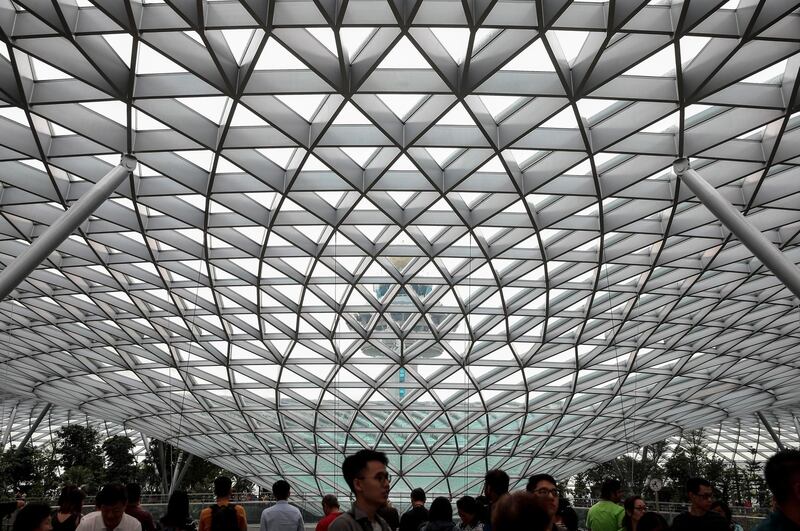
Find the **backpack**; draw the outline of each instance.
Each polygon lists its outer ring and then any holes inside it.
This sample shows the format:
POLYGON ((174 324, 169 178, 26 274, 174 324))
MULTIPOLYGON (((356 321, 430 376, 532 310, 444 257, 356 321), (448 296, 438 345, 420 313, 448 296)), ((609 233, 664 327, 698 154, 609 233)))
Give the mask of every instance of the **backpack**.
POLYGON ((235 508, 236 506, 232 504, 221 506, 217 504, 212 504, 210 508, 212 512, 211 523, 211 531, 239 531, 239 527, 236 509, 235 508))

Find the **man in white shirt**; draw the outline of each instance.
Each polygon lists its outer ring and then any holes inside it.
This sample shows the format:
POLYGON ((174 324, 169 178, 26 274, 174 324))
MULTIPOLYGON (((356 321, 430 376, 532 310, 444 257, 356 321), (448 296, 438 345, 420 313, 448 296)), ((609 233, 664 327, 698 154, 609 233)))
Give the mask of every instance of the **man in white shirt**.
POLYGON ((288 503, 288 499, 290 492, 290 485, 284 480, 278 480, 272 487, 273 494, 277 501, 273 506, 269 507, 262 512, 260 523, 260 531, 304 531, 304 522, 300 510, 296 507, 288 503))
POLYGON ((127 494, 124 486, 120 484, 108 484, 103 487, 96 497, 96 503, 100 509, 85 516, 81 520, 76 531, 142 531, 140 522, 135 518, 125 513, 127 502, 127 494))

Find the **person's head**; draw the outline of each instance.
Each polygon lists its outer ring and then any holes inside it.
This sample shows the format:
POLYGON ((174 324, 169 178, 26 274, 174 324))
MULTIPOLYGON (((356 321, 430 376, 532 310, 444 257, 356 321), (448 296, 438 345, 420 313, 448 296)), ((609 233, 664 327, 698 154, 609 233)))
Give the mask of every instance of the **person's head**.
POLYGON ((712 503, 709 510, 716 512, 722 516, 730 523, 732 520, 732 512, 729 506, 726 502, 721 500, 717 500, 712 503))
POLYGON ((272 493, 276 500, 288 500, 290 492, 290 487, 289 483, 282 479, 275 482, 272 487, 272 493))
POLYGON ((713 488, 710 482, 703 478, 695 477, 697 478, 690 478, 687 482, 687 491, 690 503, 693 509, 698 512, 704 513, 709 510, 713 500, 713 488))
POLYGON ((141 486, 136 483, 130 483, 126 485, 126 489, 128 504, 132 505, 136 505, 140 503, 141 497, 141 486))
POLYGON ((430 522, 452 522, 452 518, 453 514, 452 507, 448 499, 444 497, 437 497, 432 502, 430 506, 428 518, 430 522))
POLYGON ((412 505, 424 505, 426 498, 426 494, 423 488, 414 488, 410 494, 412 505))
POLYGON ((569 531, 577 531, 579 526, 579 519, 576 511, 571 506, 568 499, 564 498, 560 498, 558 507, 557 516, 560 520, 562 525, 569 531))
POLYGON ((765 466, 764 475, 766 482, 774 497, 775 503, 778 507, 784 506, 790 503, 800 504, 800 450, 788 449, 779 452, 769 458, 765 466))
POLYGON ((485 494, 491 503, 493 503, 499 499, 504 494, 508 493, 510 480, 509 475, 504 471, 499 469, 495 469, 487 472, 485 476, 484 491, 485 494))
POLYGON ((214 493, 217 498, 223 498, 230 497, 232 490, 232 481, 230 477, 224 476, 219 476, 214 481, 214 493))
POLYGON ((623 527, 626 529, 632 529, 631 523, 635 523, 638 527, 638 523, 642 516, 646 513, 648 508, 645 502, 640 496, 634 495, 625 499, 624 504, 625 514, 623 522, 623 527))
POLYGON ((660 514, 656 512, 648 511, 640 518, 637 527, 637 531, 666 531, 669 529, 669 525, 665 518, 660 514))
POLYGON ((123 518, 128 499, 126 489, 122 484, 116 483, 112 483, 104 486, 96 496, 96 503, 100 511, 106 529, 114 529, 119 525, 123 518))
POLYGON ((51 510, 49 505, 41 503, 29 503, 19 510, 15 518, 13 525, 13 531, 52 531, 51 518, 51 510))
POLYGON ((553 519, 558 511, 559 503, 559 493, 555 479, 550 474, 535 474, 529 478, 526 488, 526 491, 532 494, 541 508, 545 510, 549 517, 553 519))
POLYGON ((606 478, 601 485, 601 498, 617 503, 621 501, 624 495, 621 482, 614 478, 606 478))
POLYGON ((476 499, 470 496, 465 496, 457 500, 456 505, 459 518, 466 525, 473 525, 477 523, 480 510, 480 508, 476 499))
POLYGON ((62 490, 59 496, 58 502, 59 508, 59 512, 64 513, 81 513, 83 501, 85 497, 85 493, 75 485, 67 485, 62 490))
POLYGON ((339 512, 339 504, 338 500, 336 496, 332 494, 328 494, 323 496, 322 500, 323 514, 327 515, 333 512, 339 512))
POLYGON ((499 498, 492 511, 492 531, 545 531, 551 527, 551 518, 541 506, 535 495, 528 492, 520 491, 499 498))
POLYGON ((355 494, 357 502, 377 509, 386 503, 390 489, 390 476, 387 471, 388 459, 384 453, 368 449, 364 449, 347 457, 342 464, 342 470, 344 478, 351 490, 355 494))
POLYGON ((188 520, 190 515, 189 506, 189 498, 187 492, 182 490, 175 490, 170 496, 168 502, 166 514, 161 518, 162 522, 169 523, 172 525, 177 526, 183 524, 188 520))

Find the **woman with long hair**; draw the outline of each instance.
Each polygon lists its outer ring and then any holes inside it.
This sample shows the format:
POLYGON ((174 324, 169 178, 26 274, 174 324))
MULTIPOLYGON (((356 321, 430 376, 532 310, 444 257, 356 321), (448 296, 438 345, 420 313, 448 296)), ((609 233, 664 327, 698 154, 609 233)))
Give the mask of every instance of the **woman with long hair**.
POLYGON ((455 525, 452 518, 453 514, 452 505, 446 497, 437 497, 431 504, 429 511, 428 523, 420 528, 424 531, 455 531, 455 525))
POLYGON ((637 531, 638 524, 642 516, 647 512, 648 508, 641 496, 633 495, 624 500, 624 504, 625 514, 622 523, 622 530, 627 531, 637 531))
POLYGON ((39 503, 29 503, 19 510, 14 521, 13 527, 13 531, 52 531, 51 516, 51 508, 47 504, 39 503))
POLYGON ((196 531, 196 524, 190 516, 189 500, 187 491, 177 490, 169 497, 166 514, 159 520, 157 527, 160 531, 196 531))
POLYGON ((59 509, 52 514, 52 525, 53 531, 75 531, 81 519, 83 502, 85 495, 81 489, 74 485, 67 485, 62 490, 58 499, 59 509))

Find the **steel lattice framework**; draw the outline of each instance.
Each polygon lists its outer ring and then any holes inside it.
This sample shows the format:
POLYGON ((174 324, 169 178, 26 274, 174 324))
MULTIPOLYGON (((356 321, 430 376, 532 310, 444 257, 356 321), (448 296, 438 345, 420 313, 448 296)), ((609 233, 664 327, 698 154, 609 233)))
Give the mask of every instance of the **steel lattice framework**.
POLYGON ((111 423, 58 406, 53 406, 30 397, 11 396, 0 392, 0 435, 6 442, 0 449, 6 451, 18 447, 30 432, 29 443, 35 446, 56 444, 56 432, 63 426, 77 424, 91 427, 97 430, 102 441, 113 436, 120 435, 129 437, 134 445, 132 452, 137 462, 145 458, 145 440, 141 433, 128 430, 119 425, 111 423), (42 422, 37 426, 34 421, 44 412, 42 422))
POLYGON ((6 264, 118 161, 121 153, 132 153, 141 163, 137 173, 0 306, 1 371, 7 392, 23 393, 157 437, 267 485, 284 475, 301 491, 346 491, 338 471, 343 454, 373 446, 389 453, 396 490, 417 487, 455 494, 474 489, 487 468, 504 467, 515 480, 540 469, 562 477, 646 443, 692 428, 799 403, 799 302, 732 237, 670 172, 674 157, 684 156, 790 258, 800 262, 800 120, 799 116, 800 14, 795 1, 670 1, 242 0, 238 1, 0 0, 0 259, 6 264))

